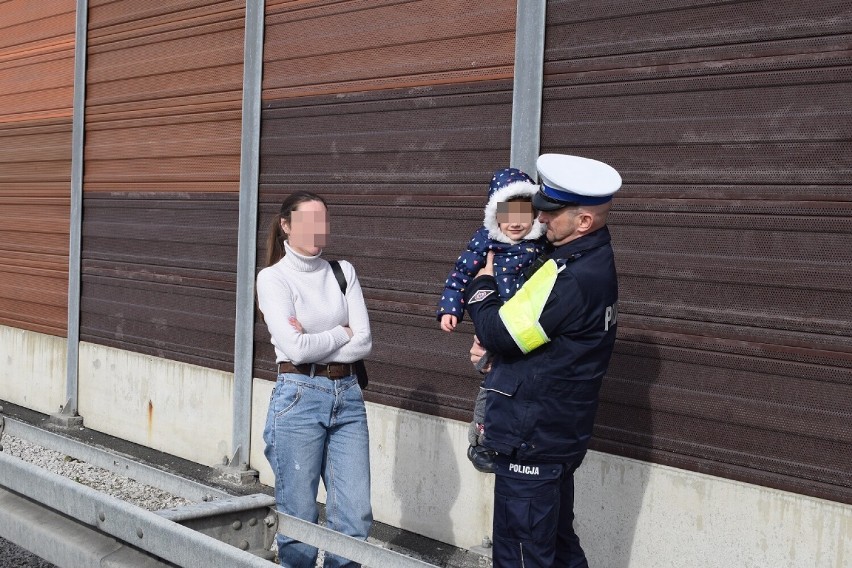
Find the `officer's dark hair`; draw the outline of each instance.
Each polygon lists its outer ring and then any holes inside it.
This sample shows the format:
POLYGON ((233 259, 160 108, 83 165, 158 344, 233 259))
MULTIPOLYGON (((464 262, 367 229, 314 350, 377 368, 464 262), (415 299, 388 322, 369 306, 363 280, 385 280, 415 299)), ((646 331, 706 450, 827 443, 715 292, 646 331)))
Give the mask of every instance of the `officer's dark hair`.
POLYGON ((311 192, 303 191, 298 191, 288 196, 283 202, 277 215, 272 219, 267 233, 266 262, 266 266, 270 266, 278 262, 285 255, 284 242, 288 237, 281 228, 281 221, 283 220, 290 224, 292 212, 298 209, 298 206, 304 203, 316 201, 322 203, 325 208, 328 208, 326 201, 320 196, 311 192))

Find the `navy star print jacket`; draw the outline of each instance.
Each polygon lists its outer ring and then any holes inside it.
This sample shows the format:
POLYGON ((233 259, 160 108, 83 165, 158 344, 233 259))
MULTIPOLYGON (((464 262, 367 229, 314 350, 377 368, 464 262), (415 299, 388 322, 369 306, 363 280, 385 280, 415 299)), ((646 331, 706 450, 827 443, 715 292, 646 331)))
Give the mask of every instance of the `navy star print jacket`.
POLYGON ((437 320, 446 314, 458 316, 459 323, 463 319, 464 307, 464 291, 468 284, 484 264, 487 252, 491 250, 495 251, 494 268, 499 294, 504 301, 512 297, 520 285, 519 278, 525 269, 529 266, 544 252, 547 245, 545 237, 541 236, 534 240, 524 240, 514 244, 505 243, 489 238, 487 228, 483 226, 475 232, 466 249, 461 253, 452 272, 448 275, 437 312, 437 320))

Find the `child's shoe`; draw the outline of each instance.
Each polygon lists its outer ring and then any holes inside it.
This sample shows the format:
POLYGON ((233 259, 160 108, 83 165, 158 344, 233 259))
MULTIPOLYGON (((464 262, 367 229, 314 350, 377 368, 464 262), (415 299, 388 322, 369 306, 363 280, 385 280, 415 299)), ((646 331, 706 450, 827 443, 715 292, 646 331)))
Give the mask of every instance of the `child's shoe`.
POLYGON ((475 469, 483 473, 495 473, 496 469, 495 465, 495 461, 496 452, 488 449, 480 445, 475 446, 471 445, 468 449, 467 454, 468 459, 471 461, 475 469))

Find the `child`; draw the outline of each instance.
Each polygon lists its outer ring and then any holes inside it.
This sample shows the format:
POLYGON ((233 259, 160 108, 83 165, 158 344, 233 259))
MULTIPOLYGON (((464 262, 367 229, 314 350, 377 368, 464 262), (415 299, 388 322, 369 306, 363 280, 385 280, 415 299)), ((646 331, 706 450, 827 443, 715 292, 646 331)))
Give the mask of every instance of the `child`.
MULTIPOLYGON (((527 174, 515 168, 506 168, 495 172, 490 183, 484 218, 484 225, 475 232, 466 249, 458 258, 454 269, 447 278, 437 313, 443 331, 452 332, 463 318, 464 310, 464 289, 484 264, 488 251, 494 251, 494 270, 498 285, 498 292, 504 301, 512 297, 519 286, 519 276, 544 252, 547 242, 544 237, 545 227, 537 220, 530 200, 538 188, 527 174)), ((480 389, 474 412, 474 419, 469 437, 471 444, 467 455, 479 471, 488 472, 492 471, 489 458, 478 443, 483 434, 484 400, 484 390, 480 389)))

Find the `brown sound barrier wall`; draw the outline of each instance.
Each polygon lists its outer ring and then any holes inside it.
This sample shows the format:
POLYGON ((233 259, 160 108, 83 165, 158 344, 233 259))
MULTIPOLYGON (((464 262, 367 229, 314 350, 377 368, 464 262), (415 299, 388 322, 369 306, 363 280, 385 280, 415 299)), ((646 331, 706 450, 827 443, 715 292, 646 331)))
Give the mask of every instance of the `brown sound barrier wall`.
POLYGON ((4 3, 0 20, 0 324, 64 337, 67 327, 67 308, 70 195, 71 131, 73 98, 75 2, 70 0, 33 3, 25 0, 15 0, 4 3))
MULTIPOLYGON (((492 171, 507 164, 510 132, 512 83, 508 82, 435 87, 423 94, 400 91, 270 102, 263 114, 261 146, 261 228, 258 241, 262 249, 267 225, 287 193, 306 188, 325 196, 330 204, 332 236, 324 256, 350 260, 356 267, 370 312, 374 346, 370 359, 371 385, 367 395, 369 400, 465 420, 480 380, 467 361, 466 351, 471 341, 472 327, 466 322, 452 335, 440 330, 434 314, 444 281, 459 252, 479 225, 492 171)), ((274 355, 264 323, 257 319, 255 376, 274 380, 274 355)))
POLYGON ((594 448, 609 452, 845 502, 852 503, 852 268, 852 112, 849 107, 852 71, 848 40, 852 31, 852 6, 847 2, 680 2, 551 2, 548 6, 542 151, 573 153, 604 160, 618 168, 625 181, 610 218, 620 279, 619 342, 603 392, 594 448))
MULTIPOLYGON (((267 3, 265 39, 260 181, 260 220, 258 262, 262 262, 266 226, 285 196, 298 189, 311 189, 330 200, 333 236, 325 254, 329 258, 346 258, 354 263, 368 301, 375 344, 369 362, 372 383, 366 397, 371 400, 465 420, 478 383, 464 355, 472 328, 466 323, 454 337, 440 331, 433 315, 443 282, 459 251, 479 224, 492 170, 508 166, 516 2, 512 0, 489 2, 434 0, 403 2, 382 1, 267 3)), ((274 355, 264 323, 258 317, 255 336, 255 376, 274 380, 274 355)))
POLYGON ((243 46, 245 7, 244 1, 147 3, 125 1, 90 1, 89 23, 84 192, 81 340, 226 370, 232 370, 238 210, 243 46))

